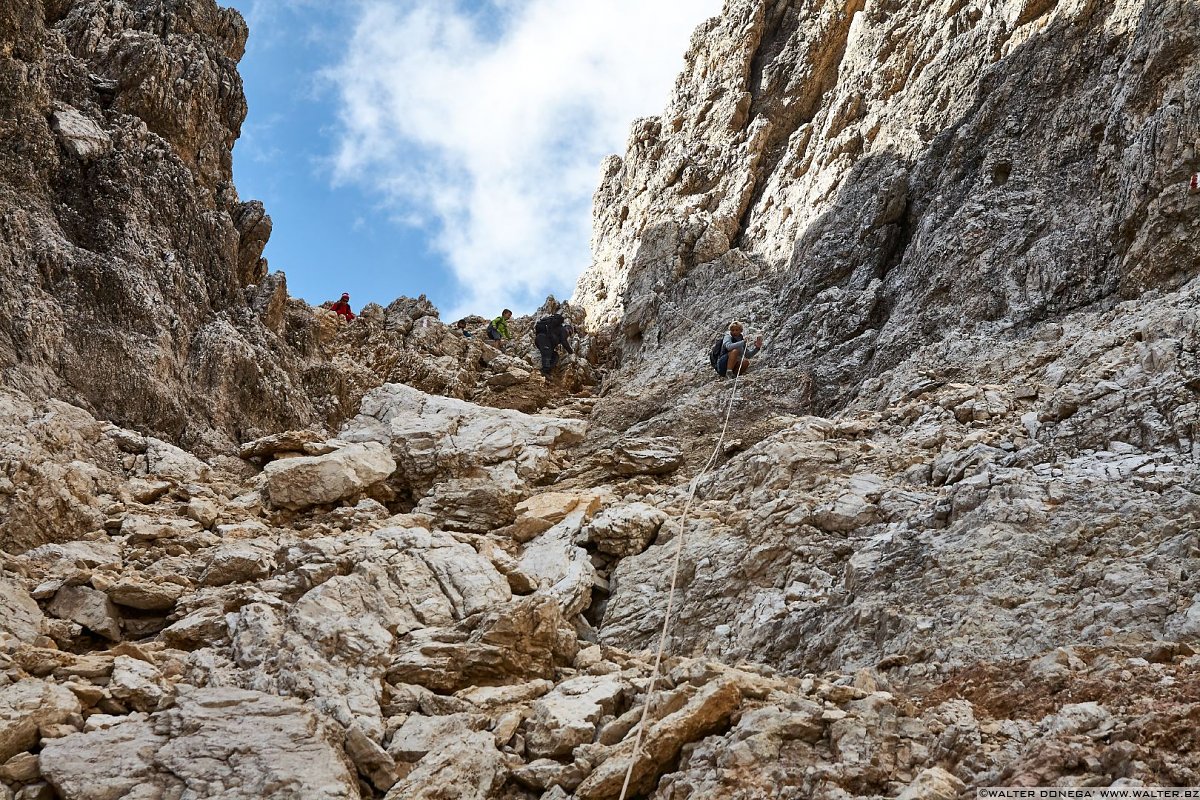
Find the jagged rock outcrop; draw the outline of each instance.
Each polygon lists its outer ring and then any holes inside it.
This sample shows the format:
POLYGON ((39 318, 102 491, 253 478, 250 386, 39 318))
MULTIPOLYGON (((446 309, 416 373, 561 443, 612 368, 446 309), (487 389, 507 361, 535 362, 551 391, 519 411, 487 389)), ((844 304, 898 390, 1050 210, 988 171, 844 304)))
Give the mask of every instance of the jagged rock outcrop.
MULTIPOLYGON (((335 427, 355 413, 362 395, 384 382, 401 380, 434 392, 533 410, 546 403, 553 389, 504 393, 508 373, 527 374, 531 365, 512 361, 479 370, 479 357, 492 361, 484 343, 469 349, 423 298, 368 311, 348 336, 334 315, 289 298, 282 273, 269 274, 261 255, 272 226, 261 202, 241 202, 232 182, 232 150, 247 110, 237 66, 248 31, 239 14, 210 0, 164 3, 157 0, 6 0, 0 4, 0 26, 6 33, 0 64, 0 280, 0 372, 4 383, 37 401, 52 398, 79 404, 98 416, 211 453, 286 428, 335 427)), ((566 380, 576 386, 596 382, 588 367, 566 380)))
POLYGON ((340 436, 347 441, 389 447, 397 465, 393 486, 400 495, 409 498, 416 508, 450 529, 484 533, 516 521, 516 506, 530 491, 531 486, 551 482, 561 467, 554 450, 582 441, 585 423, 554 417, 537 417, 510 410, 491 409, 450 398, 431 396, 401 384, 389 384, 364 397, 361 414, 349 422, 340 436))
POLYGON ((259 259, 271 226, 260 204, 239 202, 228 180, 228 153, 244 110, 234 66, 246 33, 237 15, 207 1, 0 0, 0 20, 14 36, 0 46, 4 107, 0 180, 0 277, 25 293, 0 329, 0 797, 81 799, 132 796, 530 800, 615 800, 630 769, 634 797, 956 799, 993 785, 1200 785, 1196 736, 1200 583, 1194 531, 1200 530, 1200 339, 1194 197, 1173 191, 1175 176, 1196 167, 1196 2, 806 3, 735 0, 699 31, 666 117, 638 123, 625 161, 610 161, 597 200, 596 262, 571 306, 549 299, 543 309, 600 322, 550 382, 539 377, 525 317, 503 351, 445 325, 424 297, 364 308, 353 325, 293 299, 259 259), (731 315, 774 326, 766 351, 733 388, 702 364, 711 337, 731 315), (681 569, 663 668, 649 692, 676 544, 681 569), (119 369, 135 360, 157 366, 130 380, 119 369))
POLYGON ((268 496, 273 504, 283 508, 295 508, 332 503, 360 492, 383 481, 395 471, 396 463, 379 442, 345 446, 325 455, 301 456, 271 462, 265 469, 268 496))
MULTIPOLYGON (((83 409, 58 400, 34 403, 21 394, 0 388, 0 540, 8 551, 21 551, 50 542, 65 542, 104 532, 111 519, 129 503, 151 502, 175 490, 187 495, 186 486, 214 478, 208 464, 168 442, 98 420, 83 409)), ((190 499, 202 505, 203 497, 190 499)))
POLYGON ((213 429, 225 433, 313 421, 314 414, 287 356, 288 346, 255 315, 248 301, 267 273, 260 256, 271 226, 260 204, 241 203, 231 183, 231 151, 247 109, 236 68, 248 31, 239 14, 206 0, 177 4, 150 2, 50 2, 13 0, 0 5, 7 42, 3 52, 4 113, 0 135, 7 156, 0 159, 0 282, 3 286, 0 361, 6 384, 38 398, 50 396, 82 403, 108 418, 199 444, 211 439, 213 429))
POLYGON ((91 800, 114 797, 161 796, 182 792, 201 796, 351 798, 358 796, 346 758, 333 746, 319 720, 296 701, 232 688, 180 690, 173 708, 150 715, 136 714, 103 723, 93 719, 90 730, 49 741, 39 757, 39 770, 61 796, 91 800))
POLYGON ((671 394, 649 382, 692 368, 706 343, 732 319, 745 318, 768 334, 770 365, 808 371, 816 377, 815 407, 833 409, 855 395, 862 381, 898 364, 915 347, 993 321, 1023 324, 1102 300, 1176 288, 1200 270, 1200 245, 1195 235, 1200 198, 1187 192, 1188 177, 1200 169, 1200 73, 1194 0, 1096 2, 937 2, 906 4, 867 1, 807 3, 729 0, 723 12, 699 29, 664 114, 635 123, 624 158, 609 158, 595 200, 592 268, 581 278, 575 294, 593 322, 613 323, 627 359, 651 358, 657 367, 624 384, 628 395, 671 394))
POLYGON ((540 356, 534 345, 533 328, 537 318, 553 312, 561 313, 582 330, 584 317, 581 310, 551 298, 530 316, 514 317, 509 326, 513 338, 500 349, 490 345, 485 336, 487 320, 468 317, 468 337, 440 320, 437 309, 423 297, 416 300, 401 297, 384 309, 370 304, 340 336, 330 337, 328 351, 341 379, 352 387, 356 398, 384 383, 403 383, 433 394, 532 413, 550 404, 561 406, 570 395, 585 395, 600 382, 597 367, 605 356, 601 344, 588 334, 577 338, 573 355, 564 354, 553 381, 539 381, 540 356))

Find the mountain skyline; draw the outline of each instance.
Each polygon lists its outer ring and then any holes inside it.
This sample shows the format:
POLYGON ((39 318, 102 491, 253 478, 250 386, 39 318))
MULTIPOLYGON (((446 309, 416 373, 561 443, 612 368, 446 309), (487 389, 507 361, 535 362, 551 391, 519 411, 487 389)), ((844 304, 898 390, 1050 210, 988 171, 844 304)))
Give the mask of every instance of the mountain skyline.
POLYGON ((661 112, 693 28, 721 8, 718 0, 674 0, 649 7, 627 0, 605 4, 573 4, 558 0, 418 2, 375 0, 330 6, 302 0, 280 3, 232 0, 252 29, 241 67, 250 111, 234 153, 236 182, 243 199, 262 199, 275 225, 266 253, 272 269, 286 272, 291 293, 317 304, 349 291, 354 306, 425 294, 450 318, 473 312, 489 317, 505 306, 527 313, 549 294, 566 298, 589 261, 591 196, 599 181, 601 159, 622 149, 634 118, 661 112))

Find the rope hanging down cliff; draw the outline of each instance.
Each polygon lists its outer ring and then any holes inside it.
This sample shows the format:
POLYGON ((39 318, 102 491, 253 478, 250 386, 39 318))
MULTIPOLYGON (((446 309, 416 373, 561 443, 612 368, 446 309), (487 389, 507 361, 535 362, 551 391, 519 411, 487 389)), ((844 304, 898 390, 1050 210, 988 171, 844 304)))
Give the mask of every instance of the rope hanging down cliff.
POLYGON ((732 410, 736 401, 740 369, 735 373, 720 435, 713 451, 698 474, 692 479, 687 499, 679 519, 668 600, 656 655, 633 750, 622 787, 619 800, 625 800, 635 766, 641 753, 641 748, 648 718, 648 713, 653 701, 661 668, 661 663, 670 626, 673 609, 687 520, 699 483, 711 469, 721 451, 727 433, 732 410))

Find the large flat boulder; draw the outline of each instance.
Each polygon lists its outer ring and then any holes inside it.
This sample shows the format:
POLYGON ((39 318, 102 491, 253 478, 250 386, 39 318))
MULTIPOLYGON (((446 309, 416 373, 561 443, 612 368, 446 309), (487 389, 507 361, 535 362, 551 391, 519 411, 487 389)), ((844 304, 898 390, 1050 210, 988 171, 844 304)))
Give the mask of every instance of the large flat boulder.
POLYGON ((561 758, 570 755, 576 746, 594 741, 598 722, 604 715, 613 713, 619 700, 627 690, 627 684, 618 677, 609 675, 597 676, 584 675, 564 681, 552 691, 534 702, 526 739, 526 744, 529 755, 536 758, 540 757, 561 758))
POLYGON ((180 692, 174 708, 149 715, 134 714, 110 727, 46 741, 40 756, 41 773, 62 797, 78 800, 108 800, 171 797, 242 799, 258 798, 332 800, 358 800, 358 785, 344 758, 316 716, 297 700, 232 688, 203 688, 180 692))
POLYGON ((524 500, 515 507, 516 519, 511 532, 514 538, 522 542, 529 541, 565 519, 573 511, 582 504, 588 506, 588 517, 599 508, 600 498, 594 494, 582 495, 574 493, 550 491, 538 493, 524 500))
POLYGON ((47 572, 48 576, 65 577, 79 571, 107 569, 112 570, 120 570, 123 564, 120 546, 114 542, 104 541, 74 541, 59 543, 49 543, 27 551, 21 557, 23 561, 36 565, 47 572))
POLYGON ((522 484, 535 483, 561 468, 554 452, 581 442, 587 425, 583 421, 527 414, 517 411, 483 406, 457 399, 426 394, 403 384, 387 384, 369 393, 363 400, 360 414, 345 425, 338 439, 354 442, 375 442, 387 445, 399 465, 399 477, 416 499, 427 495, 436 484, 459 478, 482 478, 501 473, 514 474, 522 484))
POLYGON ((396 470, 396 463, 381 444, 372 442, 352 444, 325 455, 296 457, 272 462, 265 467, 268 494, 272 503, 282 508, 297 509, 336 502, 355 494, 388 478, 396 470))
POLYGON ((548 593, 516 598, 505 606, 464 621, 454 627, 413 631, 397 643, 397 653, 387 672, 388 682, 417 684, 439 692, 452 692, 478 685, 499 685, 532 679, 553 677, 556 668, 570 664, 579 650, 575 632, 565 620, 557 599, 548 593))
POLYGON ((485 730, 490 720, 484 715, 465 712, 441 716, 410 715, 393 735, 388 748, 389 754, 399 762, 417 762, 431 752, 438 750, 462 736, 464 732, 485 730))
POLYGON ((135 575, 123 577, 105 590, 109 598, 116 604, 130 608, 152 611, 163 611, 172 609, 185 590, 182 585, 164 580, 147 580, 135 575))
POLYGON ((120 616, 113 603, 106 594, 87 586, 64 586, 58 590, 48 607, 49 613, 56 617, 74 622, 101 636, 113 641, 121 640, 120 616))
POLYGON ((667 514, 647 503, 636 502, 605 509, 581 531, 600 552, 623 557, 639 554, 647 548, 667 518, 667 514))
POLYGON ((678 441, 671 437, 644 437, 623 440, 614 447, 611 456, 612 460, 611 469, 618 475, 626 476, 637 475, 661 475, 670 473, 679 468, 685 461, 678 441))
POLYGON ((503 756, 495 747, 493 735, 487 732, 462 730, 455 737, 441 742, 439 749, 423 758, 413 772, 392 787, 384 800, 443 800, 448 797, 457 800, 489 800, 504 782, 507 772, 503 756))

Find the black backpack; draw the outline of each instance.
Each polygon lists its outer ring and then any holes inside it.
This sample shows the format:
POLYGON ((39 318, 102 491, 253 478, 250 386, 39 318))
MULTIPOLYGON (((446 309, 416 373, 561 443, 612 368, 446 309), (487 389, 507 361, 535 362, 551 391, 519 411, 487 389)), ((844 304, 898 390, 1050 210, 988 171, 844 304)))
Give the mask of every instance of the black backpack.
POLYGON ((553 314, 542 318, 535 324, 535 334, 549 334, 562 327, 563 321, 563 317, 559 314, 553 314))
MULTIPOLYGON (((718 363, 720 359, 724 354, 724 350, 723 343, 724 335, 715 339, 709 353, 711 367, 720 374, 718 363)), ((734 338, 734 342, 743 341, 745 338, 740 335, 734 338)))

